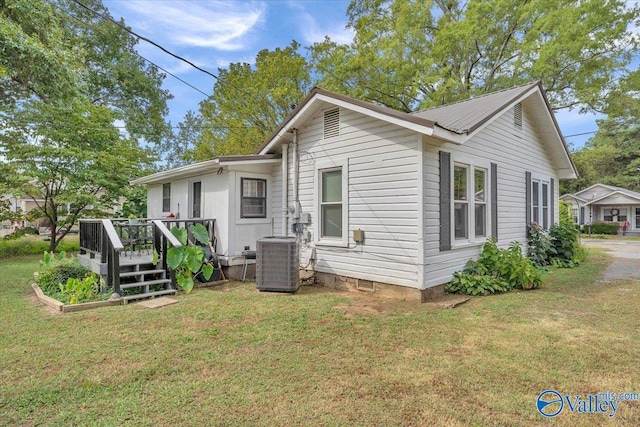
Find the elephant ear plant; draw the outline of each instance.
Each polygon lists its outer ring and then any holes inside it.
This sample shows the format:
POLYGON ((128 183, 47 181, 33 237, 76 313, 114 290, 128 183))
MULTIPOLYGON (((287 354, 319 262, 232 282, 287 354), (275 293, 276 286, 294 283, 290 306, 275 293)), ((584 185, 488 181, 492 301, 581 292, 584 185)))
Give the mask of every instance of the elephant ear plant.
MULTIPOLYGON (((201 245, 196 244, 189 245, 187 228, 172 227, 171 232, 182 245, 179 247, 171 247, 167 252, 167 265, 175 271, 177 281, 179 288, 188 293, 193 289, 194 285, 193 276, 201 272, 207 281, 213 275, 214 267, 205 258, 205 253, 201 245)), ((209 245, 209 236, 205 227, 201 224, 196 224, 189 227, 189 231, 198 244, 209 245)))

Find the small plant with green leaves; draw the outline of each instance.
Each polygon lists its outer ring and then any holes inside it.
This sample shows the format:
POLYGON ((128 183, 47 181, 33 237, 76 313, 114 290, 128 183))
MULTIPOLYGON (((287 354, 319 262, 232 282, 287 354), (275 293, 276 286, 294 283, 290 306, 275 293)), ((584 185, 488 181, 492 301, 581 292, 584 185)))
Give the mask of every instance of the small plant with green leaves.
POLYGON ((94 301, 97 299, 105 299, 109 296, 106 294, 100 294, 100 288, 103 281, 100 276, 94 273, 92 273, 83 279, 73 278, 67 279, 66 283, 60 283, 59 285, 60 293, 58 294, 56 299, 62 302, 70 304, 76 304, 90 301, 94 301))
POLYGON ((452 281, 446 284, 444 289, 448 292, 472 295, 483 295, 495 293, 507 292, 513 289, 531 289, 539 287, 542 282, 542 277, 540 272, 531 261, 523 256, 519 242, 512 242, 507 250, 498 248, 494 239, 489 239, 484 245, 478 261, 469 260, 463 270, 455 273, 452 281))
POLYGON ((190 232, 198 244, 205 245, 209 245, 209 236, 205 227, 201 224, 196 224, 189 227, 189 230, 175 226, 170 230, 180 243, 180 247, 171 247, 167 252, 167 265, 175 271, 178 287, 188 294, 194 287, 194 276, 201 273, 206 280, 209 280, 213 274, 214 268, 205 258, 205 252, 201 246, 193 244, 189 245, 188 237, 190 232))

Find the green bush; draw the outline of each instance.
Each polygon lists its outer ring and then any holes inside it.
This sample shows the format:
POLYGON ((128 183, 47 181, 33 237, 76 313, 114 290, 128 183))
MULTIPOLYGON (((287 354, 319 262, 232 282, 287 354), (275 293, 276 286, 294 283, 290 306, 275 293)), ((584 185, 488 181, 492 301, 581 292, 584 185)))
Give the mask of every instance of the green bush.
POLYGON ((584 248, 580 245, 579 238, 579 232, 572 225, 559 225, 555 224, 549 228, 549 235, 554 248, 554 254, 551 258, 554 266, 569 268, 574 267, 584 260, 585 254, 584 248))
MULTIPOLYGON (((30 238, 24 237, 14 240, 10 240, 0 239, 0 259, 18 256, 29 255, 37 255, 49 250, 49 242, 35 238, 30 238)), ((57 251, 76 252, 79 250, 79 243, 77 239, 73 239, 73 240, 65 238, 57 247, 57 251)))
POLYGON ((542 282, 541 272, 533 265, 532 261, 523 256, 519 242, 512 242, 508 249, 501 249, 497 247, 494 239, 489 239, 484 245, 478 261, 469 260, 461 272, 456 272, 452 281, 446 284, 444 289, 448 292, 472 295, 483 295, 502 292, 507 292, 513 289, 531 289, 539 287, 542 282))
POLYGON ((36 282, 43 292, 44 293, 50 296, 60 292, 60 285, 66 283, 70 278, 82 280, 91 275, 91 272, 81 265, 80 265, 76 259, 68 258, 51 267, 43 273, 38 275, 36 282))
MULTIPOLYGON (((601 234, 616 235, 620 226, 618 222, 613 222, 609 223, 595 223, 591 224, 590 229, 591 234, 601 234)), ((589 233, 589 227, 590 226, 587 225, 583 226, 583 233, 589 233)))
POLYGON ((538 225, 534 224, 529 224, 528 251, 528 257, 533 263, 535 266, 542 267, 552 264, 552 257, 556 255, 556 250, 548 233, 538 225))
POLYGON ((536 266, 541 267, 551 265, 566 268, 571 268, 579 264, 586 257, 586 252, 579 241, 579 231, 574 224, 562 225, 555 224, 551 226, 548 232, 544 231, 540 226, 533 224, 529 226, 528 249, 528 257, 536 266))

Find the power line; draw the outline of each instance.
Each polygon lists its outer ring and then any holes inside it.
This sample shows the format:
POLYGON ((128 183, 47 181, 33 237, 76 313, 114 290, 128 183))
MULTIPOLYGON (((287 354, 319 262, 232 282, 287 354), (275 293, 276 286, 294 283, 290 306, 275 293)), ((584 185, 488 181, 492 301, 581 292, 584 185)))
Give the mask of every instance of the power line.
POLYGON ((566 135, 563 137, 568 138, 579 136, 582 136, 587 135, 594 134, 598 132, 598 130, 594 130, 596 131, 592 131, 580 133, 570 135, 566 135))
MULTIPOLYGON (((185 58, 172 52, 158 43, 146 37, 141 35, 114 19, 90 8, 78 0, 71 0, 75 3, 86 10, 94 14, 102 19, 110 22, 132 35, 158 48, 169 55, 187 64, 195 69, 212 77, 221 83, 226 85, 253 98, 256 95, 244 89, 231 84, 228 82, 219 78, 218 76, 207 70, 198 66, 185 58)), ((276 112, 279 108, 267 98, 265 100, 276 112)))
MULTIPOLYGON (((179 77, 157 64, 145 57, 138 53, 137 51, 133 50, 132 53, 145 61, 150 64, 161 70, 170 76, 190 87, 196 91, 209 98, 209 94, 206 93, 190 83, 179 77)), ((77 17, 70 14, 65 13, 64 15, 69 17, 86 26, 86 23, 77 17)), ((58 11, 61 13, 64 11, 60 10, 58 11)), ((88 26, 85 27, 88 29, 88 26)))

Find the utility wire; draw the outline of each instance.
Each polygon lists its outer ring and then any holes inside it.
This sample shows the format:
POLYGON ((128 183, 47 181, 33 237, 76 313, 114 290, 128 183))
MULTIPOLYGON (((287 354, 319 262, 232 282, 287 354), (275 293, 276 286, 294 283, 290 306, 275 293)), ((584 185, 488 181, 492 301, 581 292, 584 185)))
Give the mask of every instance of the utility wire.
MULTIPOLYGON (((231 84, 227 81, 221 80, 218 76, 207 70, 198 66, 192 62, 172 52, 166 48, 150 39, 141 35, 114 19, 90 8, 78 0, 71 0, 76 4, 88 11, 103 19, 111 22, 130 34, 158 48, 169 55, 189 65, 195 69, 212 77, 217 81, 226 85, 253 98, 256 94, 250 92, 243 88, 231 84)), ((264 99, 276 112, 279 108, 270 101, 268 97, 264 99)))
MULTIPOLYGON (((201 90, 192 84, 188 82, 174 74, 157 64, 145 57, 135 50, 131 52, 148 63, 163 71, 163 72, 195 90, 196 91, 207 97, 211 96, 210 95, 201 90)), ((59 9, 59 14, 65 13, 64 15, 71 18, 84 25, 86 25, 86 23, 77 17, 71 14, 67 14, 60 10, 59 9)), ((85 27, 88 29, 88 26, 85 27)))

